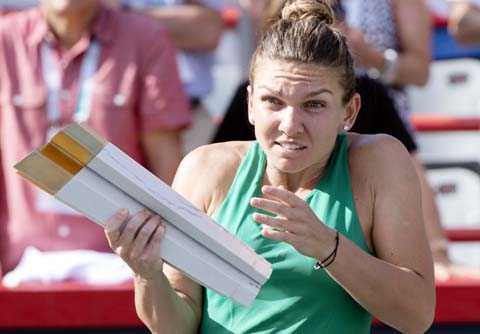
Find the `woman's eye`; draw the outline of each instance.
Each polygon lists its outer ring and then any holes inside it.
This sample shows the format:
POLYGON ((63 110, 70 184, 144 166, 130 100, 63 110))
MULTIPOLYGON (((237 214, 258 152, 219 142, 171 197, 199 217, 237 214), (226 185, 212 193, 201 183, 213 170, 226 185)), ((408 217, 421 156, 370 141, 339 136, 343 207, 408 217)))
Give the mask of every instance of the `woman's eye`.
POLYGON ((278 99, 274 97, 266 97, 262 99, 264 100, 263 101, 269 104, 278 105, 282 102, 278 99))
POLYGON ((318 109, 324 107, 324 103, 323 103, 319 101, 310 101, 305 104, 305 108, 310 109, 318 109))

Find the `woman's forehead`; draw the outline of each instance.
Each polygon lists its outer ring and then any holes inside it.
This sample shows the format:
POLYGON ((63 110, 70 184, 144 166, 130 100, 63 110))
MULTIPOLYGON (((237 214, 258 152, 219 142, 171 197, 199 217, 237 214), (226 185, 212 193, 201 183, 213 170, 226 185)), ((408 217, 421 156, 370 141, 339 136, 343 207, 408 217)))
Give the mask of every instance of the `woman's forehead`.
POLYGON ((310 89, 317 90, 321 87, 328 90, 333 91, 341 90, 337 71, 322 65, 312 64, 304 64, 295 62, 281 61, 274 60, 272 61, 261 61, 256 64, 254 84, 255 87, 260 87, 279 92, 287 87, 295 88, 302 87, 310 87, 310 89))

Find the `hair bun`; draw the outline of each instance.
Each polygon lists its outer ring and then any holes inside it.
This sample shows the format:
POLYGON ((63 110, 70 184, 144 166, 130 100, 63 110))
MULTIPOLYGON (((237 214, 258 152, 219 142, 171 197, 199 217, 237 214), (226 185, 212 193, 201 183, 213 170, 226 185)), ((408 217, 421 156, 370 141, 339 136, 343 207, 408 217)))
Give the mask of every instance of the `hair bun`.
POLYGON ((327 24, 332 24, 334 20, 334 14, 332 9, 326 1, 320 0, 291 0, 287 2, 282 10, 281 17, 285 20, 301 20, 305 19, 309 17, 314 17, 321 21, 323 21, 327 24))

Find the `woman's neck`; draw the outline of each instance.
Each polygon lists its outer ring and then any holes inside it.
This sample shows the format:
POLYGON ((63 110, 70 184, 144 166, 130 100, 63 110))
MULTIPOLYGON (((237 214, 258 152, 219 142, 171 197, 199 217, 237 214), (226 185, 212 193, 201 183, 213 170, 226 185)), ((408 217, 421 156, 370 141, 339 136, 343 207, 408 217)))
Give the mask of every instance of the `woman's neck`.
POLYGON ((308 170, 296 173, 285 173, 279 171, 274 167, 267 165, 263 183, 266 185, 271 185, 277 187, 281 186, 285 189, 295 193, 302 198, 318 185, 317 184, 325 172, 328 161, 324 164, 319 164, 315 166, 311 166, 308 170))
POLYGON ((47 10, 46 13, 47 22, 50 28, 58 39, 62 46, 68 49, 75 45, 90 28, 91 25, 99 11, 99 7, 97 2, 90 2, 89 5, 81 8, 76 8, 71 10, 67 10, 63 12, 58 12, 51 10, 47 10))

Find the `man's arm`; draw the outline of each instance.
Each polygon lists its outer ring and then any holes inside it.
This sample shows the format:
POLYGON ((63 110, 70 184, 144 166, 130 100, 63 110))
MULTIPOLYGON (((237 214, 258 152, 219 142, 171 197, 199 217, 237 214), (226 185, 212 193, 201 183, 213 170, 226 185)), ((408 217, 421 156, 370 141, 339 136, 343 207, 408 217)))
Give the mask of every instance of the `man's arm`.
POLYGON ((480 8, 472 4, 465 2, 450 2, 450 13, 448 21, 448 30, 455 38, 459 43, 467 45, 480 45, 480 8))
POLYGON ((151 171, 161 179, 168 184, 171 185, 178 166, 181 160, 182 156, 181 133, 181 129, 174 129, 170 130, 164 129, 146 131, 141 137, 142 145, 146 160, 147 165, 150 171, 151 171))
POLYGON ((392 1, 395 14, 401 49, 397 67, 397 75, 395 81, 396 84, 407 85, 416 85, 421 86, 425 85, 429 77, 429 67, 431 60, 430 40, 431 38, 431 17, 428 8, 423 0, 398 0, 393 2, 392 1))
POLYGON ((140 143, 147 168, 168 184, 171 184, 183 154, 183 149, 181 141, 181 131, 190 124, 191 120, 187 98, 183 89, 177 69, 175 57, 176 51, 165 29, 153 23, 157 29, 149 32, 145 41, 155 40, 152 46, 142 44, 146 54, 141 71, 142 75, 141 80, 142 84, 139 88, 139 100, 137 104, 139 109, 140 143))
POLYGON ((220 12, 214 9, 201 4, 194 2, 182 5, 168 6, 159 6, 141 10, 144 13, 160 21, 167 29, 175 45, 178 49, 190 51, 210 51, 215 49, 219 43, 220 37, 223 31, 223 21, 220 12))

